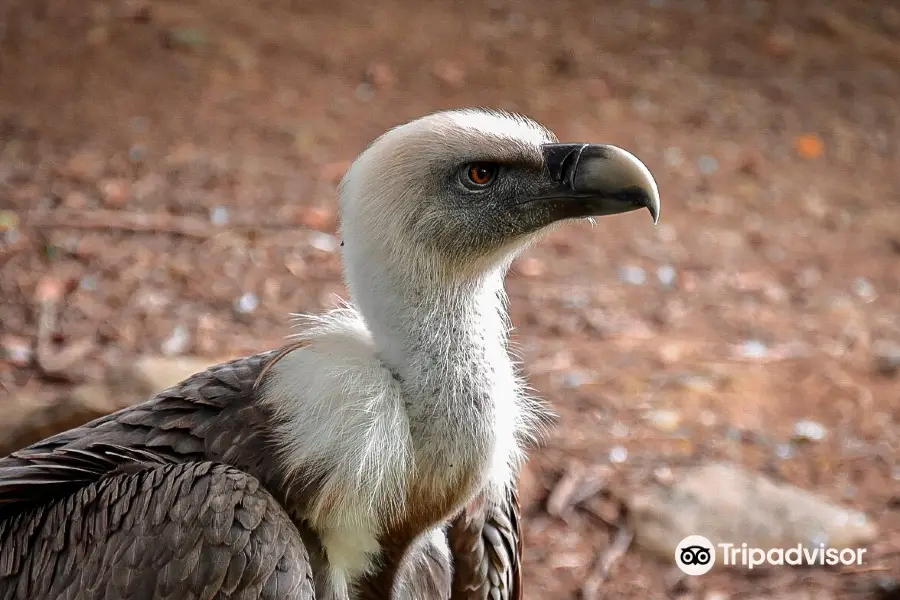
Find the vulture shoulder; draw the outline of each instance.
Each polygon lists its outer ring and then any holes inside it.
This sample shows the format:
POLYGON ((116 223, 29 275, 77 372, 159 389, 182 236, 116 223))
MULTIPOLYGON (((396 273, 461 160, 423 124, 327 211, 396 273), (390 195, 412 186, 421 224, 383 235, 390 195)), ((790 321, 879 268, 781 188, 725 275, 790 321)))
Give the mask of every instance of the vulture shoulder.
POLYGON ((40 463, 3 469, 3 501, 36 496, 36 490, 57 488, 54 500, 37 504, 0 519, 0 597, 4 600, 64 599, 133 600, 201 598, 287 600, 311 600, 315 597, 309 557, 301 534, 275 499, 253 477, 230 466, 207 461, 177 463, 147 451, 97 443, 85 449, 62 448, 37 457, 40 463))

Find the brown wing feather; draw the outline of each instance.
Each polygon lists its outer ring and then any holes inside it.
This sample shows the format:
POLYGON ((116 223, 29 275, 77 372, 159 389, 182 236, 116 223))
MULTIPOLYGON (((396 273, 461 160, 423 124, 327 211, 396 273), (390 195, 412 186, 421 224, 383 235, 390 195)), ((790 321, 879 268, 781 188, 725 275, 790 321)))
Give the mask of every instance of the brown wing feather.
POLYGON ((488 508, 483 505, 468 509, 455 519, 448 530, 448 537, 455 564, 455 569, 451 599, 456 600, 522 600, 521 564, 522 540, 519 523, 519 506, 516 491, 511 490, 503 506, 488 508))
MULTIPOLYGON (((174 463, 115 447, 80 451, 61 450, 54 453, 57 465, 77 464, 79 469, 88 470, 92 455, 99 470, 113 464, 113 470, 67 496, 22 511, 0 521, 0 600, 134 600, 202 598, 261 600, 311 600, 315 597, 309 557, 301 535, 277 501, 252 477, 231 467, 211 462, 174 463)), ((51 473, 57 466, 38 465, 33 470, 51 473)))

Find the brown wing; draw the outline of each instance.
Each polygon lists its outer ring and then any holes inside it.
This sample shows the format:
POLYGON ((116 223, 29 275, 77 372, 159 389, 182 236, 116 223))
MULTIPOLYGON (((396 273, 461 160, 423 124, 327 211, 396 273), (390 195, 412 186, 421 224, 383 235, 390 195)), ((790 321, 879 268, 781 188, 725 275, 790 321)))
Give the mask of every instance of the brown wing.
POLYGON ((465 511, 455 519, 448 529, 448 538, 455 565, 451 599, 456 600, 522 600, 521 566, 522 542, 519 521, 519 505, 516 490, 511 490, 504 505, 492 508, 482 506, 465 511))
POLYGON ((23 497, 34 487, 43 489, 61 482, 64 486, 72 486, 68 477, 83 484, 74 492, 37 506, 21 507, 15 515, 0 519, 0 600, 135 600, 204 598, 226 600, 311 600, 315 597, 309 557, 301 535, 277 501, 253 477, 226 465, 209 462, 173 463, 151 453, 110 446, 99 446, 81 450, 58 450, 38 464, 10 468, 4 487, 6 498, 23 497))
POLYGON ((266 469, 265 464, 272 456, 272 442, 268 437, 270 414, 254 400, 253 383, 273 352, 269 352, 218 365, 195 375, 139 405, 133 406, 48 438, 0 460, 0 519, 24 506, 69 495, 88 481, 94 480, 99 471, 111 468, 109 464, 94 460, 88 467, 73 463, 75 454, 69 453, 64 467, 55 451, 62 449, 74 451, 101 444, 113 445, 135 451, 148 451, 171 462, 213 461, 231 465, 259 479, 270 492, 284 488, 276 469, 266 469), (44 481, 22 485, 16 468, 29 465, 53 467, 42 475, 44 481))

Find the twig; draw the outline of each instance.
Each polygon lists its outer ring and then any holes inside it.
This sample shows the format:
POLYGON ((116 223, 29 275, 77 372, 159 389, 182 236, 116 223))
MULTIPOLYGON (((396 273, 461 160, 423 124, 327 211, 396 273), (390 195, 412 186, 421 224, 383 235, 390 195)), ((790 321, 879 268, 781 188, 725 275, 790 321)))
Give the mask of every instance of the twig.
POLYGON ((28 224, 38 227, 51 227, 62 228, 119 230, 144 233, 167 233, 200 239, 207 239, 222 229, 215 229, 205 222, 196 217, 185 216, 181 217, 165 214, 149 214, 102 210, 72 213, 61 211, 57 211, 27 219, 28 224))
POLYGON ((27 224, 40 228, 65 228, 128 231, 138 233, 164 233, 205 240, 224 232, 233 232, 237 230, 281 230, 302 231, 308 229, 300 225, 295 225, 264 223, 236 223, 218 227, 196 216, 180 216, 161 213, 139 213, 107 210, 81 211, 74 212, 55 210, 49 214, 45 211, 31 215, 25 220, 27 224))
POLYGON ((553 488, 548 497, 546 504, 546 510, 549 515, 556 517, 561 517, 570 510, 572 505, 571 500, 584 478, 584 466, 580 463, 572 463, 566 470, 563 475, 553 488))
POLYGON ((599 557, 594 566, 582 589, 582 597, 586 600, 596 600, 599 596, 601 586, 608 578, 616 564, 627 552, 634 538, 633 531, 620 525, 615 540, 603 555, 599 557))
POLYGON ((900 65, 900 45, 889 38, 881 35, 858 24, 832 9, 823 9, 814 14, 815 18, 821 22, 828 30, 835 34, 851 40, 860 49, 870 54, 891 60, 900 65))
POLYGON ((94 346, 89 340, 79 340, 58 353, 53 350, 52 337, 57 325, 58 311, 58 306, 63 294, 62 285, 57 281, 51 278, 45 278, 38 285, 36 297, 38 305, 38 327, 35 352, 35 361, 38 367, 44 375, 74 381, 80 377, 71 372, 72 366, 86 357, 94 346))

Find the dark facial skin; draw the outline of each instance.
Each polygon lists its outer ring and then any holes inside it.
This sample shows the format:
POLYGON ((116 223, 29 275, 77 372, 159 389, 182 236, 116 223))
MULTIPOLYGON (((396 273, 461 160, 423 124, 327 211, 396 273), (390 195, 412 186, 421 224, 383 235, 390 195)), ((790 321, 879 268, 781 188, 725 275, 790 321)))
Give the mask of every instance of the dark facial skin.
POLYGON ((621 150, 607 146, 578 144, 545 144, 541 155, 524 153, 520 159, 501 162, 462 160, 434 166, 427 202, 413 218, 417 241, 443 255, 460 259, 487 255, 561 220, 613 214, 647 207, 656 220, 659 208, 657 192, 649 174, 636 168, 621 150))

